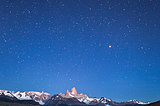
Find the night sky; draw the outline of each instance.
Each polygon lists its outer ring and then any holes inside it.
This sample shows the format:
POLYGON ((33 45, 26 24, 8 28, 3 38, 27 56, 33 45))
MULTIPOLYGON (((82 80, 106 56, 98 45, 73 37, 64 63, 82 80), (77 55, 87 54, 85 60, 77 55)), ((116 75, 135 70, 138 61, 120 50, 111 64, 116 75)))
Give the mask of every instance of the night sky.
POLYGON ((160 0, 0 0, 0 89, 14 91, 44 91, 54 95, 54 94, 65 93, 66 89, 70 90, 74 86, 77 90, 77 92, 86 94, 90 97, 103 97, 110 98, 114 101, 127 101, 133 99, 137 99, 144 102, 149 102, 158 101, 160 98, 160 22, 160 0))

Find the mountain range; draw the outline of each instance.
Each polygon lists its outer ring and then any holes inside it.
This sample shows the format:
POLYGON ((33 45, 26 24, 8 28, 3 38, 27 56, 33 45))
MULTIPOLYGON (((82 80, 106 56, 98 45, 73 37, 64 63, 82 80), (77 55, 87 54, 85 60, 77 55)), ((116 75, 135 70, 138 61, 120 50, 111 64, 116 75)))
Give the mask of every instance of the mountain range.
MULTIPOLYGON (((65 94, 61 94, 63 93, 53 95, 53 96, 48 93, 42 92, 36 92, 32 91, 28 92, 21 92, 19 91, 15 93, 11 91, 4 90, 0 90, 0 101, 0 106, 4 106, 5 105, 1 105, 3 103, 1 102, 10 103, 18 103, 16 106, 19 104, 22 104, 20 106, 23 104, 27 106, 29 104, 31 106, 38 106, 42 105, 47 106, 64 105, 66 106, 69 105, 69 106, 74 105, 78 106, 83 105, 106 106, 139 106, 148 104, 150 103, 144 103, 137 100, 132 100, 124 102, 116 102, 111 100, 104 97, 98 98, 90 98, 86 95, 82 93, 80 94, 78 94, 74 86, 70 91, 67 90, 65 94)), ((14 106, 15 105, 8 105, 10 106, 14 106)))

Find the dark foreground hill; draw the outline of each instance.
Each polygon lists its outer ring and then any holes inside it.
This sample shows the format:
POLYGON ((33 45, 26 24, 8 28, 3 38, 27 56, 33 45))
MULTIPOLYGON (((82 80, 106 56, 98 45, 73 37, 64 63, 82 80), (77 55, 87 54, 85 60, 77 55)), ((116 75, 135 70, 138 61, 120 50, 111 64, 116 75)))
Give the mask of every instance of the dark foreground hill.
POLYGON ((40 104, 36 102, 31 100, 15 100, 17 99, 13 100, 6 98, 0 96, 0 106, 40 106, 42 105, 38 105, 40 104))
POLYGON ((160 101, 159 101, 145 105, 143 106, 160 106, 160 101))

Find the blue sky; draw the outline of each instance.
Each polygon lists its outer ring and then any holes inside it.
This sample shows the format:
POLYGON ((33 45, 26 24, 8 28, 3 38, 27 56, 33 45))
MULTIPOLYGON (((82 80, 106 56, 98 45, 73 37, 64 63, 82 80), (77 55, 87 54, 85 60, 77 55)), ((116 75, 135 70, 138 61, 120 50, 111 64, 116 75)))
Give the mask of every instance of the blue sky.
POLYGON ((16 0, 0 0, 0 82, 0 89, 4 89, 14 91, 44 91, 53 95, 59 93, 65 93, 66 90, 76 86, 77 92, 86 94, 90 97, 103 97, 110 98, 114 101, 125 101, 133 99, 137 99, 144 102, 151 102, 159 100, 160 90, 160 40, 160 19, 160 2, 156 0, 80 0, 16 0))

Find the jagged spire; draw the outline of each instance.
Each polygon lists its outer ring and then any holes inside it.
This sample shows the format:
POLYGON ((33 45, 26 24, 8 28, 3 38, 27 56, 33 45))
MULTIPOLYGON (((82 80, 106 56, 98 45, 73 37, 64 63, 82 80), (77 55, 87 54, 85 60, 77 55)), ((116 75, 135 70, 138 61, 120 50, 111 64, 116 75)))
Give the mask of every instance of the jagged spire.
POLYGON ((83 98, 87 98, 88 96, 87 95, 83 95, 83 93, 79 94, 77 94, 77 92, 74 86, 70 91, 69 93, 68 89, 65 94, 60 94, 62 93, 58 94, 61 95, 63 97, 74 97, 83 98))
POLYGON ((77 95, 77 91, 76 91, 75 87, 73 87, 70 92, 71 94, 76 95, 77 95))
POLYGON ((69 91, 67 90, 65 94, 65 96, 69 96, 69 91))

